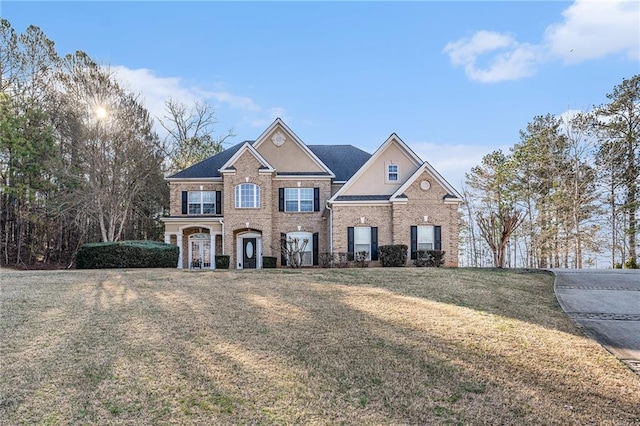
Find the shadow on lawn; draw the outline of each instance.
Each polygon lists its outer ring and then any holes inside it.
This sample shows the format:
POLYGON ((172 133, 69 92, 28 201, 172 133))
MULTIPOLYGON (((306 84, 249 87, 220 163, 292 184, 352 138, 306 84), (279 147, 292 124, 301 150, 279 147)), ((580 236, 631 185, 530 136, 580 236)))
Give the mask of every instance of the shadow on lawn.
MULTIPOLYGON (((519 423, 588 423, 593 419, 584 417, 595 406, 602 406, 601 414, 615 420, 640 415, 634 401, 617 394, 603 394, 598 383, 582 383, 583 376, 573 373, 566 377, 567 369, 527 364, 507 353, 493 353, 480 334, 468 341, 452 330, 449 335, 425 326, 430 318, 403 318, 407 303, 468 308, 462 312, 472 316, 483 312, 503 316, 553 330, 565 331, 548 318, 536 319, 534 312, 548 312, 553 301, 539 288, 532 308, 497 311, 514 297, 499 292, 500 304, 486 295, 491 282, 472 288, 466 295, 435 285, 442 276, 420 270, 386 275, 389 284, 375 285, 375 271, 340 271, 334 275, 315 271, 187 274, 177 271, 162 271, 163 281, 136 271, 100 271, 97 281, 62 287, 53 305, 69 318, 72 325, 53 342, 45 359, 23 360, 22 370, 36 369, 31 386, 20 393, 20 401, 3 414, 33 413, 31 420, 48 410, 58 422, 109 422, 326 423, 519 423), (32 408, 49 398, 46 408, 32 408), (38 389, 57 389, 44 396, 38 389), (566 404, 577 408, 568 412, 566 404)), ((15 347, 29 342, 23 337, 38 338, 41 345, 49 337, 43 331, 30 334, 25 322, 24 335, 19 329, 8 336, 15 347)), ((546 347, 533 345, 531 350, 543 363, 549 361, 546 347)), ((35 301, 33 311, 53 303, 45 299, 35 301)), ((477 271, 471 271, 457 285, 462 286, 477 271)), ((519 284, 526 293, 526 279, 519 284)), ((575 365, 578 371, 589 366, 575 365)))

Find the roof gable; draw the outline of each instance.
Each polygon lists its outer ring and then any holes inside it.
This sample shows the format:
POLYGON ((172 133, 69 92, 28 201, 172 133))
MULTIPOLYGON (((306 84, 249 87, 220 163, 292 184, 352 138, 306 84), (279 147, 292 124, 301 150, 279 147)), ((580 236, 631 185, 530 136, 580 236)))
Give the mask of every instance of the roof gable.
POLYGON ((247 141, 222 165, 219 169, 220 173, 231 172, 235 171, 235 167, 233 167, 236 161, 244 154, 248 152, 261 164, 260 171, 273 172, 274 169, 262 156, 252 145, 251 143, 247 141))
POLYGON ((274 167, 279 175, 284 174, 314 173, 327 176, 334 177, 333 171, 308 147, 298 137, 279 117, 256 139, 252 146, 274 167))
POLYGON ((447 192, 445 199, 446 202, 456 203, 460 203, 464 201, 463 196, 426 161, 398 188, 398 189, 390 198, 391 202, 396 200, 403 201, 408 200, 404 192, 426 171, 435 179, 438 184, 444 188, 447 192))
POLYGON ((348 180, 329 201, 336 201, 338 197, 347 196, 374 195, 390 195, 394 193, 404 180, 406 180, 423 162, 394 132, 363 165, 348 180), (386 182, 385 167, 386 164, 398 164, 400 178, 397 183, 391 182, 386 182))

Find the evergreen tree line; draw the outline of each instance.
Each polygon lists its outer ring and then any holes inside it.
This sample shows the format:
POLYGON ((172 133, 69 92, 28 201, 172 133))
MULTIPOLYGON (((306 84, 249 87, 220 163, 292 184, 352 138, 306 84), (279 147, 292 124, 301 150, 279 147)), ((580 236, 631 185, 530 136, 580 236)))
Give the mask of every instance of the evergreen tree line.
POLYGON ((80 51, 62 56, 58 55, 53 42, 37 27, 31 26, 18 35, 8 21, 0 19, 0 264, 21 267, 40 267, 70 266, 79 247, 87 242, 133 239, 162 240, 163 227, 159 219, 168 207, 168 188, 163 175, 177 165, 184 167, 222 149, 221 142, 212 139, 210 133, 215 122, 212 109, 207 104, 196 104, 195 118, 185 106, 171 100, 166 102, 168 116, 160 123, 168 134, 162 141, 153 129, 153 120, 137 96, 123 87, 108 67, 100 66, 85 53, 80 51))
POLYGON ((549 114, 535 117, 520 134, 520 140, 506 153, 499 150, 485 156, 480 164, 467 173, 464 194, 467 201, 462 212, 461 264, 472 266, 519 267, 535 268, 637 267, 640 166, 640 74, 624 80, 607 95, 608 102, 589 111, 560 117, 549 114))

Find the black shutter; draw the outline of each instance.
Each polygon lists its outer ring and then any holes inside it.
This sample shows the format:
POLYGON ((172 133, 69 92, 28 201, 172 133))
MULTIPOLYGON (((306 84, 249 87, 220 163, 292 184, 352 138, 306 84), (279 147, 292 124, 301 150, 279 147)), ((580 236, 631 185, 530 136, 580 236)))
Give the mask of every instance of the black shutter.
POLYGON ((314 211, 318 212, 319 210, 320 212, 320 201, 319 188, 314 188, 314 211))
POLYGON ((279 188, 279 211, 284 211, 285 209, 285 205, 284 192, 285 192, 284 188, 279 188))
POLYGON ((411 259, 415 260, 416 258, 417 244, 417 226, 411 226, 411 240, 410 238, 411 245, 410 247, 411 259))
POLYGON ((287 265, 287 261, 286 254, 285 256, 287 246, 286 239, 286 235, 285 233, 281 233, 281 263, 282 267, 287 265))
POLYGON ((442 250, 441 237, 441 226, 434 226, 434 249, 437 250, 442 250))
POLYGON ((316 266, 319 264, 318 260, 318 256, 319 240, 318 242, 319 233, 317 233, 319 232, 313 233, 313 242, 312 247, 313 253, 312 251, 313 261, 313 265, 316 266))
POLYGON ((378 228, 376 227, 371 227, 371 260, 378 260, 378 228))
POLYGON ((347 248, 348 255, 348 260, 353 260, 354 258, 354 228, 352 227, 348 227, 347 230, 348 243, 347 248))
POLYGON ((182 191, 182 214, 186 215, 188 212, 188 191, 182 191))
POLYGON ((215 200, 216 205, 215 210, 217 215, 221 215, 222 213, 222 195, 221 191, 216 191, 216 202, 215 200))

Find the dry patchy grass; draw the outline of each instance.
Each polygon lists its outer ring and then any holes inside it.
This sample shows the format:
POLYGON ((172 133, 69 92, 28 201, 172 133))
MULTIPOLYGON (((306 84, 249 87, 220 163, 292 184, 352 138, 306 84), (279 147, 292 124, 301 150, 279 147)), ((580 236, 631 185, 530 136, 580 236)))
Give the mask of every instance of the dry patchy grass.
POLYGON ((395 269, 271 270, 238 272, 157 270, 108 270, 92 271, 2 272, 0 294, 0 424, 121 423, 288 424, 637 424, 640 418, 640 379, 590 339, 561 313, 552 291, 551 275, 506 271, 399 268, 395 269))

